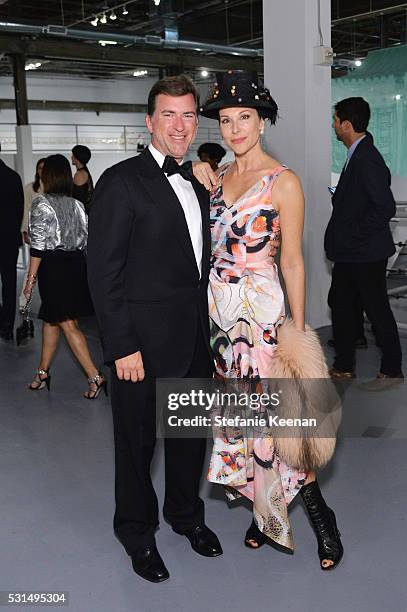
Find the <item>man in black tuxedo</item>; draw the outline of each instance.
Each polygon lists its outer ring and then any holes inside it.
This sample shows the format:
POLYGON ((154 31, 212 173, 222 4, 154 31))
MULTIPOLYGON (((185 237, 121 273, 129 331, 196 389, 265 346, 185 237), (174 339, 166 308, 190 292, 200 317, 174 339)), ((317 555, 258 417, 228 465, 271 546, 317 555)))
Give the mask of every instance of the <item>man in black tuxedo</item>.
MULTIPOLYGON (((196 135, 198 94, 192 80, 182 75, 163 79, 154 85, 149 95, 146 123, 152 137, 150 146, 139 155, 113 166, 104 173, 97 184, 90 216, 88 250, 88 279, 100 328, 105 360, 115 366, 112 382, 112 404, 114 428, 116 473, 115 482, 116 509, 113 529, 130 556, 136 573, 153 582, 160 582, 170 576, 156 548, 155 531, 158 525, 158 506, 150 475, 150 467, 156 439, 155 424, 155 377, 184 377, 207 378, 212 376, 213 362, 210 351, 207 297, 210 249, 209 206, 208 193, 193 177, 190 166, 179 165, 196 135)), ((164 516, 175 532, 187 536, 194 550, 205 556, 218 556, 222 550, 216 535, 204 525, 204 503, 199 497, 199 485, 205 454, 205 439, 165 439, 165 491, 164 516)))
POLYGON ((338 140, 342 141, 348 150, 347 160, 333 198, 333 212, 325 234, 325 248, 328 259, 334 262, 332 277, 331 296, 332 320, 336 355, 331 374, 334 379, 341 380, 353 378, 355 365, 355 341, 357 326, 354 304, 359 300, 375 330, 378 344, 382 350, 381 366, 375 383, 371 384, 371 390, 383 389, 403 379, 401 368, 402 355, 397 327, 388 299, 386 281, 387 259, 396 251, 389 224, 396 211, 395 201, 390 188, 391 175, 381 155, 374 145, 372 136, 367 132, 371 108, 363 98, 355 97, 336 103, 333 124, 338 140))
POLYGON ((2 195, 0 231, 0 271, 2 287, 2 305, 0 311, 0 337, 6 340, 12 340, 16 309, 17 261, 19 248, 22 244, 21 227, 24 209, 24 194, 21 177, 0 159, 0 182, 2 190, 2 195))

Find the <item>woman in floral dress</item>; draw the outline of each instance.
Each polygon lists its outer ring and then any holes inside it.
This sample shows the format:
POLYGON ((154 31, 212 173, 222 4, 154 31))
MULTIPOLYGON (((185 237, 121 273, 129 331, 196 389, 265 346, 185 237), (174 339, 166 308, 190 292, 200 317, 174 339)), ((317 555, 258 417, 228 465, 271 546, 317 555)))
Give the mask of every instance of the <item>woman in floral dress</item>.
MULTIPOLYGON (((206 175, 214 184, 211 194, 210 208, 212 240, 212 261, 209 289, 209 303, 211 322, 211 344, 215 355, 217 375, 222 378, 254 380, 269 377, 270 364, 277 346, 277 330, 285 318, 284 294, 281 287, 275 257, 281 245, 280 267, 295 328, 304 332, 305 276, 301 245, 304 217, 304 200, 300 181, 294 173, 271 157, 262 149, 261 138, 267 118, 274 124, 277 117, 277 107, 268 90, 260 84, 256 73, 230 71, 217 76, 217 82, 201 111, 204 116, 219 120, 223 140, 236 156, 233 163, 221 167, 216 178, 209 171, 206 175)), ((269 539, 292 550, 293 542, 287 507, 297 493, 301 493, 317 536, 321 568, 325 570, 334 568, 341 559, 343 551, 333 511, 326 505, 313 472, 304 473, 286 464, 278 455, 271 437, 250 438, 221 436, 215 438, 208 479, 227 486, 228 495, 232 497, 243 495, 253 501, 253 521, 245 536, 245 545, 257 549, 269 539)), ((194 168, 195 175, 199 178, 200 169, 194 168)))

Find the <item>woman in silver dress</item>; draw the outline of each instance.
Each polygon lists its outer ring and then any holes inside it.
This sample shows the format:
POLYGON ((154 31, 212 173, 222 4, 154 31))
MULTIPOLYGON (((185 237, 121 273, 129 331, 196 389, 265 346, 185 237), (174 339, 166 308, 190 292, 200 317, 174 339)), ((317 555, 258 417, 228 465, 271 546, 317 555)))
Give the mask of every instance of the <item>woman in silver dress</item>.
POLYGON ((63 155, 52 155, 45 160, 42 174, 43 194, 34 199, 30 212, 29 231, 31 244, 30 253, 30 264, 24 293, 28 300, 38 279, 39 292, 42 302, 38 317, 43 320, 42 337, 42 349, 38 370, 28 389, 35 391, 45 388, 49 390, 51 381, 50 368, 62 330, 73 353, 87 375, 89 388, 83 395, 87 399, 96 399, 102 389, 106 392, 106 380, 93 363, 85 337, 79 327, 77 317, 92 315, 93 307, 87 285, 85 251, 87 243, 87 217, 82 203, 71 197, 73 182, 68 160, 63 155))

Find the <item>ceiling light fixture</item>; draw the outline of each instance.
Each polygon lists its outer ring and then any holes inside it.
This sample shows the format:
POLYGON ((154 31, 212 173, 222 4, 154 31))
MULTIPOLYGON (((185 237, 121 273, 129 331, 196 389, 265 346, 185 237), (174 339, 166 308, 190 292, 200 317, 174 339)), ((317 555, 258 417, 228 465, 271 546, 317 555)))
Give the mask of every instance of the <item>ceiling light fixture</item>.
POLYGON ((395 95, 395 99, 398 100, 402 99, 401 98, 401 96, 402 95, 399 94, 395 95))
POLYGON ((201 72, 201 76, 205 78, 209 76, 209 72, 205 69, 204 68, 201 72))
POLYGON ((133 72, 133 76, 138 77, 144 76, 148 74, 148 71, 146 70, 137 70, 133 72))
POLYGON ((160 4, 160 0, 154 0, 154 2, 155 6, 159 6, 160 4))
POLYGON ((117 19, 117 16, 115 12, 114 11, 113 9, 112 12, 110 14, 110 19, 114 21, 115 20, 117 19))
POLYGON ((126 5, 124 5, 122 13, 122 15, 128 15, 129 12, 128 11, 126 7, 126 5))
POLYGON ((100 23, 105 24, 107 23, 107 20, 106 15, 107 14, 103 13, 101 18, 100 19, 100 23))
POLYGON ((25 71, 34 70, 38 68, 42 65, 41 62, 34 62, 30 63, 25 66, 25 71))
POLYGON ((117 45, 117 43, 116 41, 108 40, 100 40, 98 41, 101 46, 112 45, 117 45))
POLYGON ((362 65, 362 61, 360 60, 355 60, 355 62, 354 62, 356 67, 361 67, 362 65))
POLYGON ((91 24, 95 27, 97 27, 99 19, 98 20, 98 16, 94 16, 93 20, 90 21, 91 24))

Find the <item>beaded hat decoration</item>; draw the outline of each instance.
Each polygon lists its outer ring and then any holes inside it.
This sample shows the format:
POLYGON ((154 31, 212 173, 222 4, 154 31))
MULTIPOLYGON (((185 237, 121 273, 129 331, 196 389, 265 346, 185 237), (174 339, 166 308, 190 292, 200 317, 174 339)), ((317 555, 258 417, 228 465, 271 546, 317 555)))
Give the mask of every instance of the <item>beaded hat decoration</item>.
POLYGON ((216 81, 210 93, 208 98, 200 109, 201 114, 206 117, 214 119, 219 119, 219 109, 232 107, 255 108, 263 118, 269 118, 272 124, 275 124, 278 113, 278 108, 268 89, 259 81, 257 72, 253 71, 230 70, 226 73, 216 73, 216 81))

